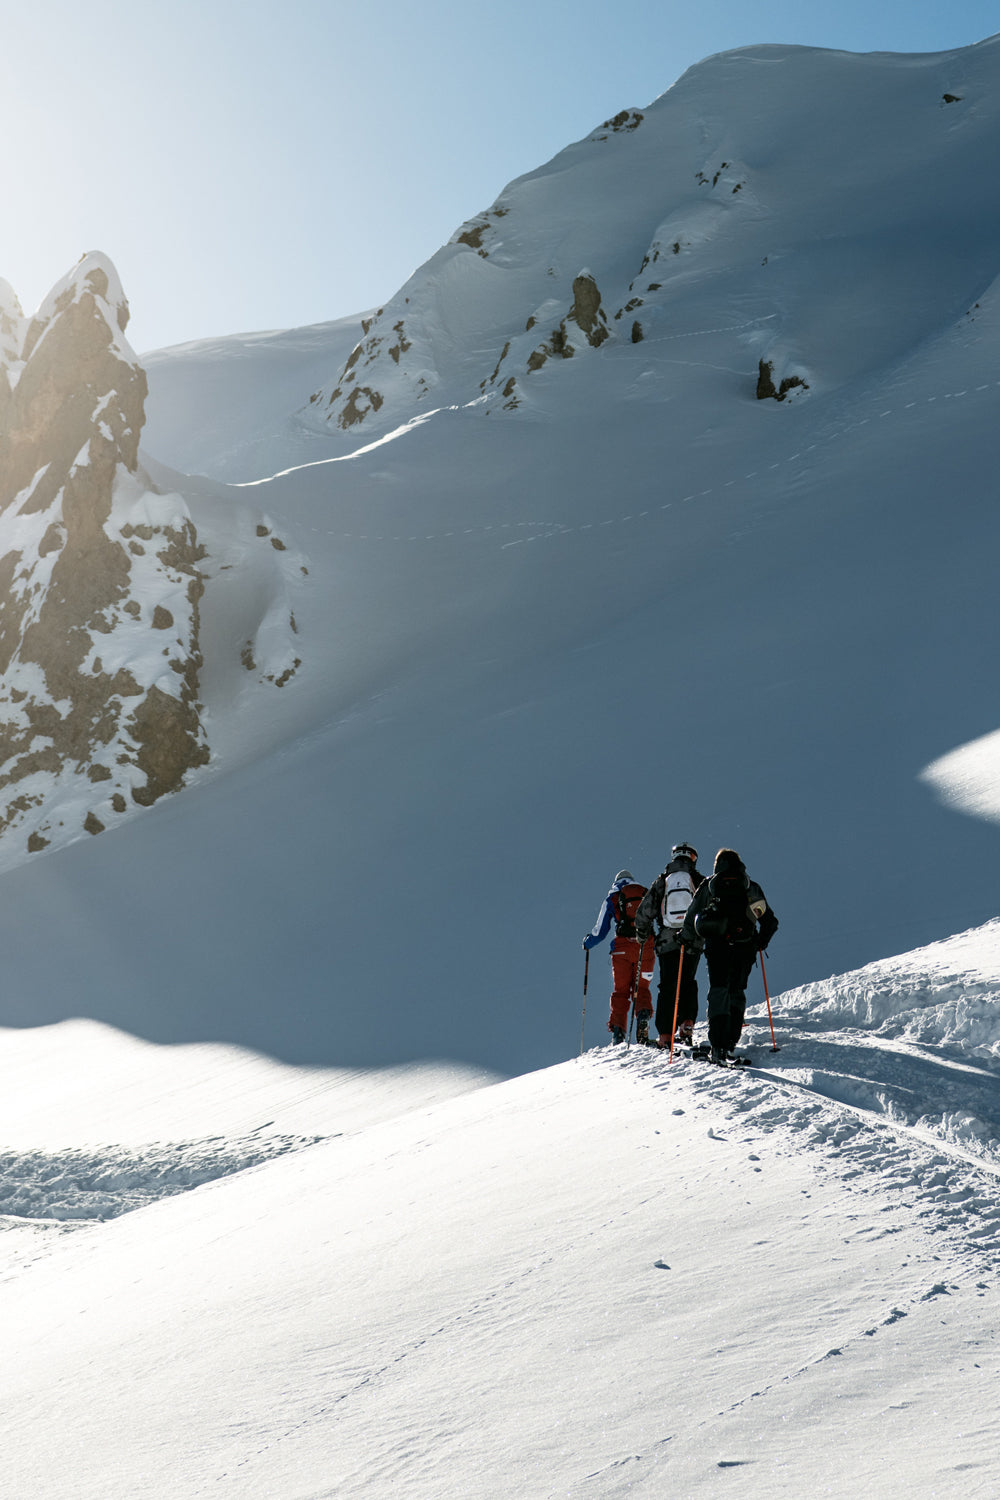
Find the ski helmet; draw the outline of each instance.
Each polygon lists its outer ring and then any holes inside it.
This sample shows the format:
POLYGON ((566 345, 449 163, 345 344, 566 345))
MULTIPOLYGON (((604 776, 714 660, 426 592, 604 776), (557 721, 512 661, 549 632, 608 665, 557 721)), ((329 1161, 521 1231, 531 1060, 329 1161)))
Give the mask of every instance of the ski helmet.
POLYGON ((672 851, 673 858, 684 857, 690 859, 692 863, 696 863, 698 856, 696 849, 688 843, 680 843, 673 846, 672 851))
POLYGON ((622 869, 615 875, 613 884, 617 885, 621 883, 628 883, 634 880, 632 873, 626 869, 622 869))

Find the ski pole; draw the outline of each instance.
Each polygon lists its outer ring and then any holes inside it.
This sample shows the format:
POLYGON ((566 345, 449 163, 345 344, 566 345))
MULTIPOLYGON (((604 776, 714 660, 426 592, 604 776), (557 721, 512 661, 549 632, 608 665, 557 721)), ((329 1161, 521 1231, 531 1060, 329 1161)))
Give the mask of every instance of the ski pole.
POLYGON ((631 1048, 632 1028, 636 1005, 639 975, 640 976, 642 947, 640 943, 639 951, 636 960, 630 992, 630 1007, 627 1046, 627 1050, 631 1048))
POLYGON ((766 1001, 772 1038, 772 1051, 781 1050, 776 1042, 773 1024, 773 1019, 764 962, 763 950, 759 950, 759 958, 766 1001))
POLYGON ((673 1062, 674 1050, 674 1039, 676 1031, 682 970, 684 955, 684 948, 683 943, 680 948, 674 1010, 671 1034, 669 1061, 673 1062))
POLYGON ((584 1046, 586 1000, 589 969, 589 948, 585 952, 585 966, 583 986, 583 1004, 581 1024, 581 1038, 580 1055, 583 1056, 584 1046))

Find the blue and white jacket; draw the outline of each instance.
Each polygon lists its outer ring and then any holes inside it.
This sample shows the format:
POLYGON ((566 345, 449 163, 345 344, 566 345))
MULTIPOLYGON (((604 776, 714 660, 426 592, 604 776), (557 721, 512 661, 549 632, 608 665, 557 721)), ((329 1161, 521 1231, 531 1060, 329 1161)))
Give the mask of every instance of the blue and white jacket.
MULTIPOLYGON (((612 925, 617 923, 616 906, 614 899, 622 889, 628 886, 634 886, 640 891, 646 891, 642 884, 633 880, 621 880, 614 882, 603 902, 593 928, 583 940, 583 947, 587 950, 604 941, 612 925)), ((613 936, 610 949, 611 953, 617 952, 616 945, 620 940, 613 936)), ((633 939, 623 941, 635 941, 633 939)))

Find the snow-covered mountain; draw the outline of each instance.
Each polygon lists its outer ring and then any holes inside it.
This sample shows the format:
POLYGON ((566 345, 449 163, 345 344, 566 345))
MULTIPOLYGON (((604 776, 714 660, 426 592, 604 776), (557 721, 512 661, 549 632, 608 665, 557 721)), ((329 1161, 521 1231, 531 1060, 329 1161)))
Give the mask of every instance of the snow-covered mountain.
MULTIPOLYGON (((80 1013, 156 1040, 232 1040, 284 1058, 342 1066, 440 1057, 514 1072, 566 1056, 580 1021, 581 940, 617 867, 651 879, 674 840, 739 847, 782 920, 772 959, 778 989, 842 971, 995 914, 999 894, 993 825, 957 811, 938 770, 998 728, 991 697, 997 517, 993 499, 1000 221, 986 184, 999 139, 996 40, 952 54, 911 58, 763 46, 708 59, 652 104, 623 114, 498 195, 493 212, 472 217, 358 335, 350 324, 185 347, 148 358, 150 445, 140 460, 156 489, 182 498, 201 544, 198 703, 209 763, 185 778, 189 788, 101 838, 38 854, 0 842, 13 869, 2 908, 12 1022, 53 1021, 80 1013), (76 962, 71 985, 43 933, 57 901, 76 962), (361 378, 382 400, 342 425, 361 378)), ((601 972, 592 962, 587 1027, 595 1040, 604 1028, 601 972)))
MULTIPOLYGON (((364 335, 335 377, 312 394, 306 413, 317 426, 365 436, 388 430, 421 409, 489 397, 491 414, 545 408, 557 392, 560 362, 582 355, 606 367, 611 348, 632 343, 631 370, 645 375, 651 363, 665 382, 658 399, 668 401, 685 382, 682 340, 725 312, 740 337, 729 342, 769 366, 761 391, 827 393, 879 370, 966 315, 996 276, 996 204, 984 187, 995 152, 996 116, 989 99, 995 47, 909 60, 780 47, 755 47, 709 59, 644 110, 627 109, 542 167, 507 186, 490 208, 471 219, 364 327, 364 335), (671 352, 645 347, 674 341, 671 352)), ((711 400, 723 412, 741 392, 720 368, 711 400)), ((605 402, 619 403, 624 372, 619 362, 604 370, 605 402)))
POLYGON ((89 255, 31 318, 0 288, 5 796, 0 1224, 4 1494, 15 1500, 503 1496, 920 1497, 990 1500, 1000 1491, 996 1399, 1000 1021, 995 437, 998 403, 1000 220, 990 182, 1000 146, 1000 38, 941 57, 863 56, 764 46, 708 59, 649 107, 630 109, 502 192, 377 312, 337 324, 215 340, 136 358, 124 340, 124 299, 109 261, 89 255), (580 940, 620 865, 649 880, 677 840, 739 847, 782 920, 767 957, 774 1025, 754 976, 745 1073, 605 1044, 606 989, 594 954, 584 1011, 580 940), (172 775, 150 768, 173 734, 149 732, 159 692, 184 734, 172 775))

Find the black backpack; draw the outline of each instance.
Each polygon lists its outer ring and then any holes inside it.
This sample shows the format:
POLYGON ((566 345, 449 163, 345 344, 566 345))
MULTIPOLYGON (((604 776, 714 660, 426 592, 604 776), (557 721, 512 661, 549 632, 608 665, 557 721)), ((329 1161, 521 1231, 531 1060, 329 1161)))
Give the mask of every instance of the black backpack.
POLYGON ((700 936, 707 938, 723 938, 730 943, 750 943, 756 935, 756 917, 749 904, 749 881, 743 869, 729 869, 714 875, 708 883, 709 902, 696 919, 696 929, 700 936))

